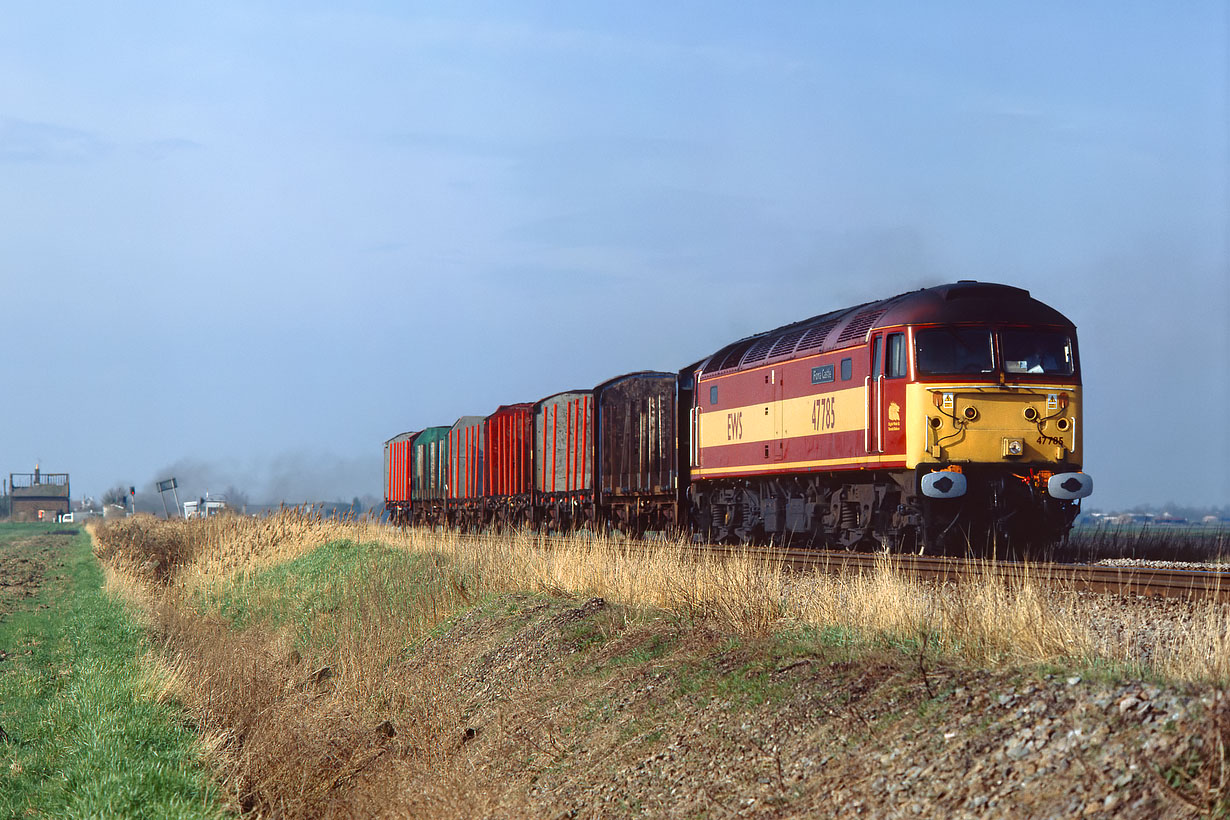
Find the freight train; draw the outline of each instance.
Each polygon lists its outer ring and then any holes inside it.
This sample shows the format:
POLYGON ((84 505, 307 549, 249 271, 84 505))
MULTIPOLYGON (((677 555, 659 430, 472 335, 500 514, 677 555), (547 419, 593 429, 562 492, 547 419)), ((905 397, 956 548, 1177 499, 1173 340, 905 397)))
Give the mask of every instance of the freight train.
POLYGON ((679 372, 637 372, 530 403, 503 405, 493 413, 397 436, 385 443, 386 510, 394 523, 479 529, 495 526, 564 530, 685 531, 711 543, 765 543, 922 552, 984 552, 1003 548, 1029 550, 1063 541, 1093 484, 1082 468, 1081 377, 1074 324, 1017 287, 964 280, 831 312, 733 342, 679 372))

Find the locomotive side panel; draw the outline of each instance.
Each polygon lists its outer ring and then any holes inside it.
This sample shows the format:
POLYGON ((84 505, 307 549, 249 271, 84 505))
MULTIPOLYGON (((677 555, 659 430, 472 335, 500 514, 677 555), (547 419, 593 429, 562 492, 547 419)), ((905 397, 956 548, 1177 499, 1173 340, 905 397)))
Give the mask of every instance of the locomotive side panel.
POLYGON ((871 378, 872 352, 867 344, 700 380, 696 392, 696 459, 692 475, 696 479, 825 470, 851 470, 904 466, 906 447, 904 435, 905 397, 896 398, 892 390, 904 381, 886 378, 879 385, 871 378), (884 447, 877 447, 874 434, 881 418, 886 432, 884 447), (884 398, 884 408, 876 406, 877 395, 884 398))

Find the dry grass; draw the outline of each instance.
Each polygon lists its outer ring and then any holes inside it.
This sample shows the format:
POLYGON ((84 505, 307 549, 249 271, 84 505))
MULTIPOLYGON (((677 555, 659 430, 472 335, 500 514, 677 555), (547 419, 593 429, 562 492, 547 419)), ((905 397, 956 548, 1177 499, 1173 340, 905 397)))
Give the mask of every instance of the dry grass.
MULTIPOLYGON (((477 537, 451 532, 393 529, 370 520, 337 521, 295 510, 263 518, 232 516, 170 522, 142 516, 94 527, 100 558, 126 573, 187 595, 238 583, 263 569, 300 557, 329 541, 375 543, 393 549, 445 559, 432 564, 439 576, 412 613, 379 606, 393 580, 372 572, 352 594, 371 600, 358 609, 375 615, 347 632, 356 638, 344 666, 364 681, 373 674, 368 662, 374 645, 390 648, 374 654, 381 659, 483 595, 527 591, 603 598, 626 605, 631 612, 658 611, 745 635, 762 635, 786 625, 849 628, 868 634, 910 638, 925 634, 945 651, 979 664, 1003 662, 1133 665, 1140 661, 1131 627, 1114 647, 1096 641, 1077 595, 1037 584, 1027 569, 1006 584, 988 570, 983 579, 943 589, 903 576, 888 558, 869 574, 790 576, 776 563, 745 555, 721 559, 694 552, 684 542, 629 543, 622 540, 581 535, 564 540, 526 533, 477 537)), ((1222 606, 1197 604, 1187 626, 1152 650, 1156 670, 1180 680, 1230 680, 1230 613, 1222 606)))
MULTIPOLYGON (((424 641, 440 623, 491 595, 523 591, 603 599, 621 604, 620 617, 646 622, 667 612, 680 628, 758 636, 798 625, 846 635, 851 642, 905 644, 982 666, 1043 663, 1133 667, 1137 642, 1130 634, 1114 646, 1097 643, 1076 595, 1047 589, 1024 573, 1006 584, 992 575, 957 587, 938 588, 904 577, 887 558, 872 573, 849 575, 789 575, 777 564, 747 555, 724 559, 697 554, 682 542, 643 544, 583 536, 560 541, 526 533, 471 538, 455 533, 392 529, 371 521, 334 521, 295 510, 260 519, 232 516, 169 522, 142 516, 93 526, 97 552, 111 570, 109 583, 146 613, 162 654, 150 664, 152 689, 187 704, 241 807, 269 816, 318 817, 407 813, 439 817, 499 814, 497 801, 458 751, 465 720, 453 673, 465 659, 438 659, 420 668, 407 667, 407 647, 424 641), (291 631, 258 621, 242 631, 199 608, 222 593, 256 600, 270 591, 259 584, 262 571, 305 558, 327 543, 373 544, 419 558, 415 593, 407 597, 405 583, 374 560, 353 575, 338 579, 350 605, 318 614, 306 628, 328 627, 330 639, 298 647, 291 631)), ((1209 605, 1153 653, 1155 667, 1181 680, 1230 679, 1230 623, 1224 609, 1209 605)))

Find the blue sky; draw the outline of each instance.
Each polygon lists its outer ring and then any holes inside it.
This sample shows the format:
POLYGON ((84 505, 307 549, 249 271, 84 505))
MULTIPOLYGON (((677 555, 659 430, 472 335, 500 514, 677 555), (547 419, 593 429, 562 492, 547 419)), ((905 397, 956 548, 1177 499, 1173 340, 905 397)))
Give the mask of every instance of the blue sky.
POLYGON ((1086 465, 1098 484, 1090 507, 1153 503, 1230 504, 1230 440, 1226 431, 1230 298, 1230 105, 1226 3, 836 3, 406 4, 214 3, 10 4, 0 30, 0 318, 7 341, 0 469, 71 471, 76 496, 180 473, 213 490, 233 483, 258 501, 379 494, 381 442, 395 434, 645 368, 677 369, 738 337, 838 307, 964 277, 1023 285, 1078 323, 1087 374, 1086 465))

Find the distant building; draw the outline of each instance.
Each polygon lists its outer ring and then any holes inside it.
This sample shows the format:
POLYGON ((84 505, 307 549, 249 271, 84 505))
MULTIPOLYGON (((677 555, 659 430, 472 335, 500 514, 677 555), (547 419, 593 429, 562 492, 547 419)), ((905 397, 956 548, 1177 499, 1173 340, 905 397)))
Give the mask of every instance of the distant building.
POLYGON ((184 501, 183 506, 183 514, 185 519, 212 516, 222 512, 228 508, 225 498, 216 496, 211 497, 207 492, 205 497, 192 501, 184 501))
POLYGON ((34 473, 10 473, 9 481, 12 520, 20 522, 43 521, 56 521, 71 511, 69 477, 68 473, 42 473, 36 465, 34 473))

